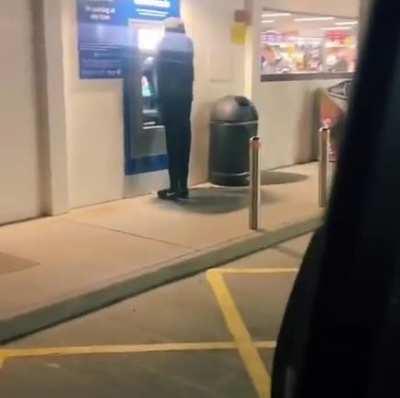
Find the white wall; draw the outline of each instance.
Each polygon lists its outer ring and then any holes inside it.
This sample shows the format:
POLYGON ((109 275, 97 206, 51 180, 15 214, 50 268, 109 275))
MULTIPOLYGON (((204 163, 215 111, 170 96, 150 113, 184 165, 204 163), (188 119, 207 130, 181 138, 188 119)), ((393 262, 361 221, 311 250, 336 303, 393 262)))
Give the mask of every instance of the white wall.
MULTIPOLYGON (((317 80, 286 82, 261 82, 257 64, 252 66, 256 69, 252 78, 252 86, 251 95, 260 113, 260 135, 263 140, 263 147, 262 166, 266 169, 275 168, 313 160, 313 141, 316 128, 314 108, 314 91, 320 87, 328 87, 338 82, 334 80, 317 80)), ((334 1, 308 0, 268 0, 262 1, 254 0, 254 4, 258 3, 258 7, 269 7, 273 9, 341 16, 356 17, 359 11, 359 0, 339 0, 334 1)), ((259 44, 257 45, 260 29, 259 23, 260 19, 254 16, 254 24, 253 28, 256 36, 252 51, 259 52, 259 44)), ((258 55, 255 59, 259 59, 258 55)))
MULTIPOLYGON (((109 81, 105 80, 89 81, 79 80, 78 72, 77 29, 75 0, 63 0, 65 91, 67 130, 69 193, 71 207, 78 207, 117 199, 127 196, 146 193, 166 183, 166 172, 155 173, 132 177, 124 177, 122 85, 120 81, 109 81)), ((191 179, 193 183, 206 181, 208 172, 208 149, 209 135, 208 124, 210 107, 217 98, 229 94, 243 94, 244 86, 244 46, 233 45, 230 40, 230 31, 233 21, 234 10, 243 8, 243 0, 182 0, 182 13, 187 25, 189 35, 193 38, 195 46, 195 66, 196 70, 195 97, 192 116, 194 129, 191 168, 191 179)))
POLYGON ((14 0, 8 2, 1 7, 0 18, 0 46, 3 54, 0 64, 0 76, 2 76, 0 94, 0 185, 1 189, 0 200, 0 223, 4 223, 38 216, 41 212, 40 178, 38 150, 38 139, 35 78, 34 62, 32 17, 29 0, 14 0))
POLYGON ((243 95, 244 87, 245 47, 231 43, 230 30, 233 23, 234 11, 238 9, 243 9, 244 5, 243 0, 192 0, 182 0, 182 13, 188 28, 189 35, 193 38, 195 46, 195 97, 192 116, 194 129, 191 168, 191 178, 193 183, 202 182, 208 179, 209 127, 209 118, 210 110, 214 102, 221 97, 229 94, 236 95, 243 95))
POLYGON ((62 1, 47 0, 35 1, 34 13, 36 32, 36 44, 35 49, 37 61, 37 75, 39 90, 38 103, 40 107, 39 116, 41 134, 40 149, 41 166, 43 179, 43 209, 46 215, 59 215, 69 210, 67 165, 66 128, 65 93, 64 86, 64 69, 62 19, 62 1))
POLYGON ((316 157, 315 144, 318 128, 315 117, 315 91, 319 88, 332 86, 339 80, 311 80, 309 81, 279 82, 268 82, 260 83, 260 89, 256 95, 255 101, 260 112, 260 135, 263 139, 262 154, 262 168, 269 169, 300 163, 310 162, 316 157))

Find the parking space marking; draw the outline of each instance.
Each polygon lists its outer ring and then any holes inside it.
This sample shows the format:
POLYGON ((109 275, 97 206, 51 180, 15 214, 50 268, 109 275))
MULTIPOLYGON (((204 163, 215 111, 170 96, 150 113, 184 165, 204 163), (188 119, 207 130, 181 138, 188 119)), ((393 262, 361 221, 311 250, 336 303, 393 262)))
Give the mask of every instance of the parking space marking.
POLYGON ((271 378, 258 352, 259 345, 253 341, 237 307, 235 302, 224 279, 225 274, 249 275, 262 274, 275 274, 298 273, 299 268, 221 268, 211 270, 207 272, 207 278, 212 288, 222 312, 226 323, 237 344, 239 352, 256 389, 260 398, 269 398, 271 393, 271 378))
POLYGON ((247 269, 243 268, 244 269, 236 268, 224 268, 226 269, 217 270, 213 270, 209 272, 217 272, 221 274, 275 274, 296 273, 300 270, 297 268, 267 268, 269 269, 261 268, 251 268, 247 269))
POLYGON ((228 328, 236 343, 240 355, 245 365, 247 371, 260 398, 270 398, 271 384, 270 376, 263 361, 260 356, 259 352, 254 345, 249 332, 243 320, 232 296, 223 278, 223 274, 217 270, 212 270, 207 273, 207 277, 215 295, 224 317, 228 328))
POLYGON ((296 274, 299 270, 295 268, 222 268, 209 270, 206 275, 226 324, 235 341, 229 342, 170 343, 133 345, 109 345, 43 348, 0 349, 0 371, 4 366, 7 360, 24 358, 77 356, 88 355, 133 354, 141 353, 184 352, 223 351, 237 350, 244 363, 251 380, 260 398, 269 398, 271 389, 271 378, 259 353, 259 349, 276 349, 276 341, 253 341, 239 310, 224 278, 228 274, 246 275, 269 274, 296 274))
MULTIPOLYGON (((11 359, 31 358, 55 356, 63 357, 68 356, 93 355, 124 354, 147 353, 176 352, 214 351, 222 351, 237 350, 237 346, 235 342, 205 342, 203 343, 175 343, 155 344, 133 345, 114 345, 71 347, 38 348, 28 349, 18 349, 0 350, 0 370, 4 365, 5 361, 11 359)), ((272 341, 263 341, 255 343, 256 347, 262 349, 275 349, 276 343, 272 341)))

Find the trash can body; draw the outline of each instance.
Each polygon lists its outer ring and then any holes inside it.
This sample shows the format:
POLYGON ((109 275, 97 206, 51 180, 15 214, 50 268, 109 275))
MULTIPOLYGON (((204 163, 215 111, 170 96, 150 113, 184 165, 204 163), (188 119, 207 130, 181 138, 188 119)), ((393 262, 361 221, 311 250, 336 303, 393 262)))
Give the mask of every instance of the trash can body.
POLYGON ((216 185, 229 186, 247 186, 249 183, 249 139, 257 135, 258 129, 258 114, 253 104, 246 97, 237 97, 229 96, 223 98, 217 102, 212 112, 210 130, 211 134, 210 141, 210 182, 216 185))

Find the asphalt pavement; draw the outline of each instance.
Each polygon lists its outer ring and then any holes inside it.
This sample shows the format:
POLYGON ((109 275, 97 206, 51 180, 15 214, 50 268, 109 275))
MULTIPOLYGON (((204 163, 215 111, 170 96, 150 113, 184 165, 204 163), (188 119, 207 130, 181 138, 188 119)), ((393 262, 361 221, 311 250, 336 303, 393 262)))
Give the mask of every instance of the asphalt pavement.
POLYGON ((207 272, 155 289, 91 314, 40 332, 0 348, 0 397, 9 398, 53 397, 96 398, 132 397, 203 398, 268 398, 274 348, 285 306, 310 236, 307 235, 207 272))

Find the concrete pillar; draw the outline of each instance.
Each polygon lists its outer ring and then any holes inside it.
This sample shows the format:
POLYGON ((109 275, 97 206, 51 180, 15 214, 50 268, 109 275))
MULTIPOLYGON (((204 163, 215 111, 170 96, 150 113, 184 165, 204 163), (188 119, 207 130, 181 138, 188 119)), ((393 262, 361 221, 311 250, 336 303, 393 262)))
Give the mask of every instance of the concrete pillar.
POLYGON ((245 5, 250 17, 250 24, 248 28, 248 34, 246 44, 245 69, 245 94, 251 99, 255 97, 255 90, 260 80, 260 68, 261 50, 260 46, 261 28, 261 16, 263 7, 261 0, 246 0, 245 5))
POLYGON ((61 0, 32 0, 32 6, 35 30, 34 34, 35 40, 36 58, 37 96, 40 111, 38 117, 40 135, 39 142, 39 154, 41 161, 42 187, 42 211, 44 215, 57 215, 65 212, 69 209, 68 198, 67 155, 66 120, 63 55, 62 28, 62 13, 61 0))

